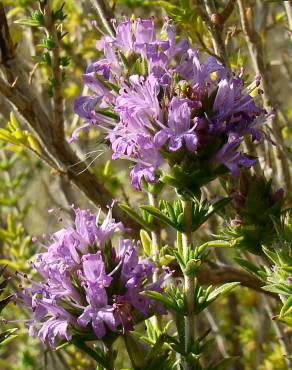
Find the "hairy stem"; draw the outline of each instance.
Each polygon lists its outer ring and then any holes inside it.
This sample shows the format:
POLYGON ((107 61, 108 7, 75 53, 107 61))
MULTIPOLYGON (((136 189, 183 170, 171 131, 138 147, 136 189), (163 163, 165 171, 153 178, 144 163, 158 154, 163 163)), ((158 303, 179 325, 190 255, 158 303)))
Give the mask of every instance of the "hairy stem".
MULTIPOLYGON (((187 315, 185 319, 185 352, 188 353, 189 349, 192 344, 194 340, 194 298, 195 278, 192 276, 184 275, 184 285, 186 297, 187 307, 187 315)), ((185 229, 182 235, 182 242, 184 258, 187 260, 188 259, 189 249, 192 245, 191 231, 192 223, 192 203, 189 199, 183 202, 184 217, 185 229)), ((192 370, 192 365, 187 363, 185 368, 188 370, 192 370)))

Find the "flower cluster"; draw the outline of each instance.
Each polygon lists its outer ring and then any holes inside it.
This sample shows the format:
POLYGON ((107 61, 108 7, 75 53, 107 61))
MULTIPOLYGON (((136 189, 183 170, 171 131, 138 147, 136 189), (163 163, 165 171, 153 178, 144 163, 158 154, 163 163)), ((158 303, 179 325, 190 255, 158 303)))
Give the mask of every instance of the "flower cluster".
POLYGON ((120 239, 118 247, 114 248, 111 243, 110 238, 117 229, 124 230, 123 225, 112 218, 110 209, 103 223, 99 224, 99 214, 97 217, 88 211, 75 209, 75 222, 74 226, 65 227, 49 237, 49 244, 46 252, 38 254, 33 264, 34 268, 43 277, 43 282, 31 282, 30 288, 22 287, 20 298, 32 309, 34 317, 30 322, 30 333, 39 337, 42 341, 54 348, 56 341, 56 336, 69 341, 73 333, 93 333, 96 338, 103 338, 108 331, 117 332, 124 332, 132 329, 134 324, 142 318, 146 318, 154 312, 164 313, 163 309, 155 302, 140 293, 146 290, 162 291, 161 285, 164 279, 162 275, 158 281, 152 282, 152 278, 155 268, 154 264, 146 259, 139 259, 136 246, 131 239, 120 239))
POLYGON ((140 190, 142 178, 151 183, 157 182, 157 171, 167 163, 171 166, 185 162, 186 166, 195 161, 202 161, 215 170, 223 166, 226 171, 230 170, 233 175, 239 175, 239 166, 250 167, 255 164, 255 160, 238 149, 244 137, 248 135, 254 140, 261 140, 262 134, 259 124, 264 111, 256 105, 250 93, 259 88, 259 77, 250 85, 246 87, 241 75, 236 75, 228 70, 213 57, 209 57, 203 63, 199 59, 198 52, 192 49, 186 40, 177 43, 174 27, 168 19, 165 24, 159 38, 156 34, 153 19, 140 19, 132 20, 126 19, 116 26, 116 34, 115 38, 106 36, 97 42, 97 48, 103 51, 105 58, 89 65, 83 77, 85 83, 92 92, 92 96, 82 96, 75 101, 75 113, 79 114, 85 121, 83 128, 93 125, 97 125, 105 130, 113 151, 113 159, 128 158, 136 164, 131 172, 131 183, 140 190))

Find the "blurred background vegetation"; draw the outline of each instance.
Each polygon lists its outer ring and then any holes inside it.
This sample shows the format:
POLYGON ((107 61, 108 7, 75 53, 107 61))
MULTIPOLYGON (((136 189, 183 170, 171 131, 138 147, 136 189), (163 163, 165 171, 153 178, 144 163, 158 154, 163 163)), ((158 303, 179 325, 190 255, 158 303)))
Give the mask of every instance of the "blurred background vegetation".
MULTIPOLYGON (((188 37, 198 48, 202 55, 215 54, 237 72, 245 68, 249 82, 258 74, 262 75, 265 94, 262 103, 267 109, 276 108, 277 114, 274 123, 270 126, 276 133, 277 148, 258 147, 255 154, 259 157, 261 167, 267 177, 272 177, 275 184, 284 188, 289 202, 291 202, 291 161, 292 109, 290 105, 292 85, 292 7, 291 2, 258 0, 220 1, 173 0, 169 1, 119 0, 101 2, 107 19, 125 16, 146 17, 154 16, 158 25, 162 25, 165 17, 172 18, 182 36, 188 37), (202 5, 208 12, 201 14, 202 5)), ((25 121, 14 106, 0 95, 0 264, 7 267, 4 273, 6 278, 11 278, 9 284, 16 290, 19 283, 15 272, 27 273, 29 269, 28 261, 38 252, 31 237, 55 231, 59 222, 47 213, 50 208, 61 209, 63 222, 70 222, 72 204, 95 209, 96 205, 77 188, 72 185, 70 176, 51 165, 44 154, 38 139, 32 131, 28 131, 25 121)), ((288 368, 283 356, 279 335, 291 335, 291 327, 281 327, 282 332, 277 331, 269 318, 274 312, 267 312, 265 298, 251 289, 241 288, 208 311, 198 322, 198 326, 210 326, 213 330, 219 355, 237 355, 242 357, 233 369, 283 370, 288 368)), ((67 139, 80 123, 72 108, 74 99, 83 93, 82 74, 89 63, 99 58, 94 42, 101 36, 102 25, 98 22, 98 28, 93 27, 91 22, 98 19, 93 1, 67 0, 62 8, 66 18, 62 20, 62 31, 66 34, 61 41, 61 56, 64 60, 62 93, 65 99, 65 131, 67 139)), ((50 114, 52 108, 51 95, 53 83, 50 66, 47 62, 48 50, 43 44, 44 33, 38 28, 25 22, 38 7, 38 1, 28 0, 1 0, 5 7, 11 35, 22 68, 29 76, 30 89, 37 95, 44 110, 50 114)), ((62 351, 50 351, 34 339, 28 337, 25 323, 1 324, 2 331, 16 327, 20 329, 0 345, 0 370, 67 369, 94 369, 93 365, 84 354, 69 346, 62 351)), ((145 196, 130 189, 128 177, 128 163, 110 161, 110 151, 102 141, 97 130, 92 130, 72 146, 99 182, 105 186, 110 195, 135 207, 136 202, 145 196)), ((26 320, 29 314, 11 302, 1 314, 8 320, 26 320)), ((202 232, 216 233, 218 223, 216 219, 212 224, 208 224, 202 232)), ((128 364, 121 348, 118 368, 127 368, 128 364)), ((228 261, 234 256, 217 254, 214 259, 228 261)), ((63 1, 54 1, 53 9, 60 9, 63 1)))

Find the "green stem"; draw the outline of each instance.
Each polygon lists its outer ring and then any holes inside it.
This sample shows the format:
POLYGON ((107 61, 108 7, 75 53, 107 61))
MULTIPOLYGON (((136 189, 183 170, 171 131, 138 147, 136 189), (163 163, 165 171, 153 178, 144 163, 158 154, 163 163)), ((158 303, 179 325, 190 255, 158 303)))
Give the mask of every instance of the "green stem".
MULTIPOLYGON (((193 276, 184 275, 184 287, 186 296, 187 308, 187 315, 185 319, 185 352, 188 353, 190 348, 194 341, 195 322, 194 321, 194 300, 195 280, 193 276)), ((185 229, 182 235, 182 243, 184 258, 187 260, 189 252, 189 248, 191 248, 192 244, 191 234, 192 220, 192 202, 188 200, 183 202, 184 216, 185 229)), ((186 364, 186 370, 192 370, 192 365, 187 363, 186 364)))
MULTIPOLYGON (((160 237, 160 228, 158 223, 156 223, 156 227, 154 231, 151 231, 151 253, 155 262, 157 262, 159 253, 161 240, 160 237)), ((149 191, 148 192, 148 200, 150 205, 157 208, 158 204, 157 197, 157 195, 155 195, 149 191)), ((162 326, 161 317, 160 315, 155 315, 153 324, 154 323, 155 327, 161 331, 162 326)), ((158 268, 154 271, 153 278, 153 282, 155 282, 158 280, 159 272, 158 268)))

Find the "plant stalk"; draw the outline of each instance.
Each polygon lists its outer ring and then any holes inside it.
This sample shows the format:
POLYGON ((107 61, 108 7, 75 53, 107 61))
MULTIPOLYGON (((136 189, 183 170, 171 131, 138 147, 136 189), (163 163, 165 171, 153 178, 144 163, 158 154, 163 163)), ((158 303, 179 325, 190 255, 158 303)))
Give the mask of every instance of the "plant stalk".
MULTIPOLYGON (((160 248, 160 242, 161 244, 160 235, 160 228, 158 223, 156 223, 156 229, 153 231, 151 231, 151 253, 154 261, 157 261, 160 248)), ((148 200, 150 205, 154 207, 158 207, 157 195, 155 195, 149 191, 148 192, 148 200)), ((153 318, 153 322, 155 326, 155 327, 161 331, 162 327, 161 315, 157 315, 153 318)), ((153 275, 153 282, 157 282, 159 274, 159 270, 160 269, 156 268, 153 275)))
MULTIPOLYGON (((193 344, 194 340, 195 323, 194 318, 194 301, 195 279, 193 276, 184 275, 184 285, 186 297, 187 307, 187 315, 185 319, 185 352, 188 353, 191 345, 193 344)), ((182 235, 182 242, 184 258, 187 260, 189 252, 189 248, 191 248, 192 244, 191 234, 192 220, 192 203, 189 199, 183 202, 184 218, 185 230, 182 235)), ((187 363, 186 364, 186 370, 192 370, 192 365, 187 363)))

